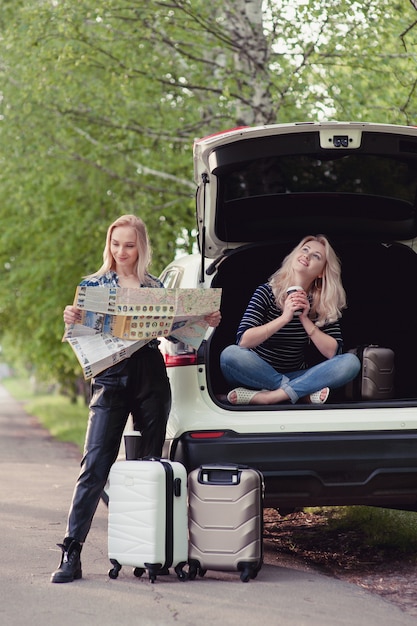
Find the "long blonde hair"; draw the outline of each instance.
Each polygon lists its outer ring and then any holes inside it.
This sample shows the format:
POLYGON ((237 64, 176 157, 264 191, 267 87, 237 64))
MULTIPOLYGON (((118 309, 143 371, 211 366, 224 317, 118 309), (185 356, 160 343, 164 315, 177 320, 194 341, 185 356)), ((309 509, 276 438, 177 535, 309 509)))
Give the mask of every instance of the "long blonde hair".
POLYGON ((147 271, 151 261, 152 252, 147 230, 146 226, 142 219, 134 215, 128 214, 119 217, 108 227, 105 246, 103 252, 103 264, 97 271, 86 278, 90 278, 100 276, 111 270, 115 270, 115 261, 111 252, 111 241, 113 232, 116 227, 123 226, 128 226, 133 228, 136 233, 136 241, 138 253, 138 258, 136 266, 136 271, 140 285, 152 285, 154 281, 147 271))
POLYGON ((346 306, 346 294, 341 281, 341 263, 325 235, 320 234, 315 236, 311 235, 305 237, 284 259, 281 266, 269 279, 269 283, 273 291, 277 305, 282 310, 287 296, 286 291, 288 287, 294 284, 295 278, 293 267, 293 260, 308 241, 315 241, 321 243, 325 249, 326 261, 320 278, 316 278, 311 285, 308 296, 311 300, 311 306, 309 317, 319 326, 334 322, 341 317, 342 311, 346 306))

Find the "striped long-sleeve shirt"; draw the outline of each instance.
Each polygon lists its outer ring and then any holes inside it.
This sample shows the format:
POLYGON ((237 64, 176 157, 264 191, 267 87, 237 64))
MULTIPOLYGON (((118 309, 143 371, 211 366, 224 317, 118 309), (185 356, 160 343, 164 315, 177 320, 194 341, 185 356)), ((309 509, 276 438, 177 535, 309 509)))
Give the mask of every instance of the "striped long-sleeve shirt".
MULTIPOLYGON (((296 371, 307 367, 304 356, 305 348, 309 338, 298 317, 294 316, 290 322, 262 343, 251 349, 255 352, 275 369, 280 372, 296 371)), ((268 323, 280 316, 282 312, 277 306, 270 284, 266 283, 256 289, 241 320, 237 333, 237 343, 238 345, 244 332, 249 329, 268 323)), ((334 322, 319 329, 334 338, 338 343, 338 352, 342 351, 343 343, 339 322, 334 322)))

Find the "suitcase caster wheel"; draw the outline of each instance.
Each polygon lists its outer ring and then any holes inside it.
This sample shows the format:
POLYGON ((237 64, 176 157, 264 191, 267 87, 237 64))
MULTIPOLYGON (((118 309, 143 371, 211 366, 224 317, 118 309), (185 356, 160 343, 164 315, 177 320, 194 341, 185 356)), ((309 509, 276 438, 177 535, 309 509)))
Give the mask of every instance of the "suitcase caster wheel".
POLYGON ((188 580, 189 576, 186 572, 182 570, 177 570, 179 571, 176 571, 178 579, 181 581, 185 581, 188 580))
POLYGON ((207 570, 200 567, 200 562, 194 559, 189 561, 188 576, 188 580, 194 580, 198 574, 201 578, 202 577, 204 576, 207 570))
POLYGON ((187 572, 185 572, 183 568, 186 563, 181 562, 176 565, 174 569, 176 574, 177 574, 178 579, 182 581, 188 580, 189 576, 187 572))
POLYGON ((139 567, 135 567, 137 568, 134 568, 133 573, 135 577, 140 578, 143 574, 145 571, 145 569, 139 567))
POLYGON ((109 578, 113 579, 117 579, 122 566, 115 560, 112 560, 110 561, 113 566, 108 572, 108 574, 109 578))
POLYGON ((117 579, 118 577, 118 570, 115 568, 113 568, 109 570, 108 573, 109 578, 113 579, 117 579))

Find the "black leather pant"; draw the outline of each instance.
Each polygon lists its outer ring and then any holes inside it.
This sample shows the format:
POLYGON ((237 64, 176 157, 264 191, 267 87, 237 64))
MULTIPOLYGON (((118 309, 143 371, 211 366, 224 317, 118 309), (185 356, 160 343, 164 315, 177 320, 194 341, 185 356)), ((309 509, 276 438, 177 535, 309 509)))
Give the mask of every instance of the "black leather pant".
POLYGON ((161 456, 167 422, 171 405, 171 391, 162 355, 157 348, 144 346, 129 358, 109 368, 92 380, 92 395, 85 444, 80 473, 74 491, 65 536, 75 538, 80 544, 84 542, 88 533, 112 464, 116 461, 119 451, 122 435, 131 412, 135 430, 141 431, 141 456, 161 456))

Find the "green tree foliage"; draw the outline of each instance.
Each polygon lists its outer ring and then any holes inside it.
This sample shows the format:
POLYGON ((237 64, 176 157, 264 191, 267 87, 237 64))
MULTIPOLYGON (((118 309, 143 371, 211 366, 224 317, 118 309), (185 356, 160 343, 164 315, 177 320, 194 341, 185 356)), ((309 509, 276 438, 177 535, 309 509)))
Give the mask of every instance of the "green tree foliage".
POLYGON ((80 371, 69 346, 61 343, 63 306, 70 301, 82 274, 94 271, 100 264, 105 231, 109 222, 122 213, 139 213, 148 225, 154 249, 153 272, 157 274, 176 253, 179 239, 185 252, 192 250, 194 223, 194 183, 192 179, 192 145, 194 138, 234 126, 331 118, 411 124, 416 117, 415 76, 417 27, 406 32, 417 16, 407 0, 354 1, 350 0, 221 0, 128 0, 122 3, 111 0, 3 0, 0 9, 1 50, 0 55, 0 327, 3 347, 45 376, 66 380, 80 371))

